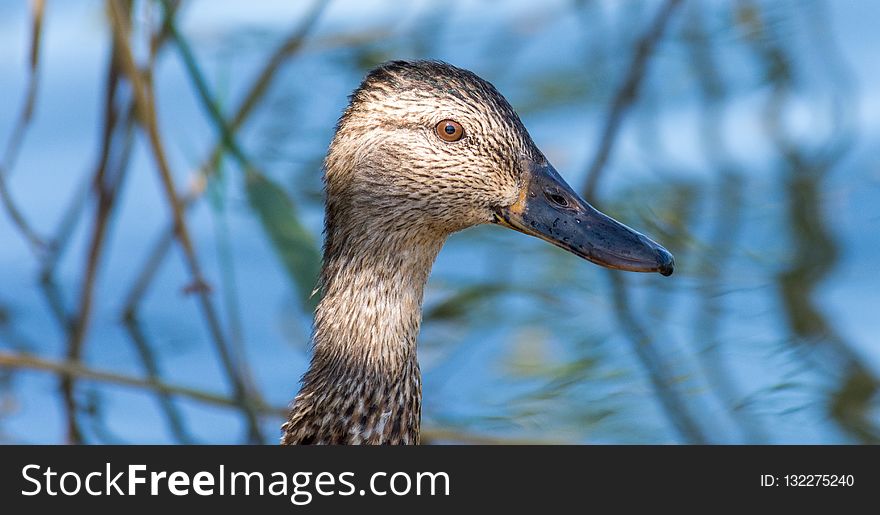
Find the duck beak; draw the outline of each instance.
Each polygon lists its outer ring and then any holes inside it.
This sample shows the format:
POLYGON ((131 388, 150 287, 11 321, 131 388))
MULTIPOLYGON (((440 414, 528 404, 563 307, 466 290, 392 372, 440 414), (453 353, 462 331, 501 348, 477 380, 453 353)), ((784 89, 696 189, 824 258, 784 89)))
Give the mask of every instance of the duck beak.
POLYGON ((540 238, 592 262, 613 269, 640 272, 658 272, 666 277, 673 274, 674 258, 665 248, 643 235, 597 210, 584 200, 563 180, 555 169, 547 162, 539 163, 530 160, 525 163, 525 182, 518 199, 513 205, 496 209, 495 222, 524 233, 540 238))

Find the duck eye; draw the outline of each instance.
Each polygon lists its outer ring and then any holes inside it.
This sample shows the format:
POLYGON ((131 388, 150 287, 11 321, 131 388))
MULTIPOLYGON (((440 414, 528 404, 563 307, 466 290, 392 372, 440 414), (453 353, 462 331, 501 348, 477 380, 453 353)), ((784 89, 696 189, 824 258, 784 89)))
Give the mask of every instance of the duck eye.
POLYGON ((462 138, 464 133, 463 128, 458 122, 448 119, 440 122, 436 125, 436 132, 439 137, 444 140, 450 142, 458 141, 462 138))

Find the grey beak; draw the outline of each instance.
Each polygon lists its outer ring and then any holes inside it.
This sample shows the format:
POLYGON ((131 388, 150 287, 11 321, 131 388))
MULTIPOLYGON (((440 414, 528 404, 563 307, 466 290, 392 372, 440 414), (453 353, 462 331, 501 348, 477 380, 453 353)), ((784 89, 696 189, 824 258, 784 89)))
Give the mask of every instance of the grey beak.
POLYGON ((496 222, 524 233, 538 237, 592 262, 608 268, 638 272, 658 272, 665 276, 672 275, 674 267, 674 257, 663 247, 644 235, 600 212, 584 200, 564 181, 550 163, 524 162, 526 182, 516 204, 496 209, 496 222))

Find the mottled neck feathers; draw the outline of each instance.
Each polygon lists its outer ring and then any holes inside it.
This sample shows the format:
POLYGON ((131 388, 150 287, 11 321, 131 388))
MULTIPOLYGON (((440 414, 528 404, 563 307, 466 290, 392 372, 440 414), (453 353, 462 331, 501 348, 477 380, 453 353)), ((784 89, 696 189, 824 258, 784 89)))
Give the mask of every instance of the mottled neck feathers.
POLYGON ((446 235, 427 236, 425 232, 374 230, 367 224, 336 225, 339 221, 334 217, 335 222, 328 225, 322 279, 322 299, 316 311, 314 335, 314 352, 310 366, 284 427, 283 444, 417 444, 419 440, 421 401, 421 381, 416 349, 424 287, 434 260, 446 235))

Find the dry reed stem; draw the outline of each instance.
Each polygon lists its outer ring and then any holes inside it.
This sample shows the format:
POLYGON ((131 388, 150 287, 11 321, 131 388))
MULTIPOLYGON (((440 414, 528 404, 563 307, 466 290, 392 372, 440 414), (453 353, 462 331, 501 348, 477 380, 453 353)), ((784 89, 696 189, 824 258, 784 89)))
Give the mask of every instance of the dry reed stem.
MULTIPOLYGON (((193 284, 206 284, 178 196, 159 131, 151 83, 145 80, 135 61, 129 42, 130 28, 118 2, 108 0, 107 4, 115 43, 119 49, 119 65, 132 85, 139 122, 147 137, 167 201, 171 209, 175 236, 183 251, 193 284)), ((250 442, 257 443, 263 440, 257 413, 253 407, 258 398, 258 394, 247 389, 242 367, 235 363, 212 301, 204 288, 197 288, 195 292, 223 367, 233 387, 234 395, 247 419, 250 442)))

